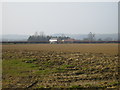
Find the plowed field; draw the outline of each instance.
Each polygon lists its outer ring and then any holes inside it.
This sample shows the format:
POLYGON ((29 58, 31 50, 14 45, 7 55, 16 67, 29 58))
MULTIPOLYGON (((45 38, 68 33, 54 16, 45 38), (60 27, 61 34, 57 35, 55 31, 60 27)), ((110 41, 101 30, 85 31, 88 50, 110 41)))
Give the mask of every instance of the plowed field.
POLYGON ((118 88, 119 83, 118 80, 119 79, 118 70, 119 65, 118 60, 118 44, 7 44, 2 46, 2 63, 3 75, 2 79, 3 84, 3 88, 27 88, 25 89, 32 88, 82 88, 80 89, 89 88, 118 88))

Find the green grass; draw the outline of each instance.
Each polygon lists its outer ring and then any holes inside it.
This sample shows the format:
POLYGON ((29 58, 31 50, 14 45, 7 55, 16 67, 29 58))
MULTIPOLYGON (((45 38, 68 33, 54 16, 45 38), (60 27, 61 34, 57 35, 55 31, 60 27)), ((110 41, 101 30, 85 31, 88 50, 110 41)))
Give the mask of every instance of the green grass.
MULTIPOLYGON (((3 75, 6 74, 8 74, 12 76, 15 75, 13 76, 20 75, 21 76, 22 75, 26 75, 27 72, 27 74, 32 73, 33 70, 37 70, 38 67, 34 64, 32 63, 26 63, 21 60, 22 59, 18 59, 16 60, 3 60, 2 64, 3 68, 3 75)), ((26 58, 26 60, 27 60, 27 59, 26 58)), ((28 60, 29 60, 29 59, 28 58, 28 60)))

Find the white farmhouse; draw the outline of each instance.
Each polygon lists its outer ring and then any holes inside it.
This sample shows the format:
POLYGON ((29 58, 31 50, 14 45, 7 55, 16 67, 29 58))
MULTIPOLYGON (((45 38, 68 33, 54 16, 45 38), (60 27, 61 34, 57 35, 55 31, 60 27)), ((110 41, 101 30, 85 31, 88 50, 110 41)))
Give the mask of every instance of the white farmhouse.
POLYGON ((52 38, 48 41, 52 44, 53 43, 57 43, 58 41, 58 39, 56 38, 52 38))

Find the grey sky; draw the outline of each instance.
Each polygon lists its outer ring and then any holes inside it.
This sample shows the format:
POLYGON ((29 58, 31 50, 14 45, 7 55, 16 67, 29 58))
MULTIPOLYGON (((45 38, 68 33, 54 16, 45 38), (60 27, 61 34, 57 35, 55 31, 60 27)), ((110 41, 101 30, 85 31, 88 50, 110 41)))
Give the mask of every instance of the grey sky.
POLYGON ((2 22, 3 34, 33 34, 37 31, 39 32, 43 31, 46 34, 62 33, 71 34, 88 34, 89 32, 98 33, 118 33, 118 6, 117 2, 83 2, 45 2, 47 3, 39 2, 30 2, 32 3, 26 2, 17 2, 19 3, 12 2, 6 3, 8 2, 4 3, 3 2, 2 13, 2 22))

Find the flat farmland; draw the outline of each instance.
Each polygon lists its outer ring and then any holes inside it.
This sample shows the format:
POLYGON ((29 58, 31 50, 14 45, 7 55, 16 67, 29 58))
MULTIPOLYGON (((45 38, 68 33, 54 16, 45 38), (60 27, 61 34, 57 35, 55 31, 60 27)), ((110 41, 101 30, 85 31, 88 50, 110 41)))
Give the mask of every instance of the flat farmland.
POLYGON ((16 44, 18 45, 14 44, 12 46, 12 44, 10 45, 3 45, 3 50, 33 50, 40 51, 38 50, 49 51, 54 51, 69 52, 79 52, 84 53, 89 52, 96 53, 100 53, 113 54, 117 54, 118 52, 118 44, 16 44))
POLYGON ((25 89, 32 88, 82 88, 118 88, 119 83, 118 80, 119 77, 118 72, 118 66, 119 68, 118 61, 118 44, 3 44, 2 47, 2 54, 3 80, 3 88, 27 88, 25 89))

